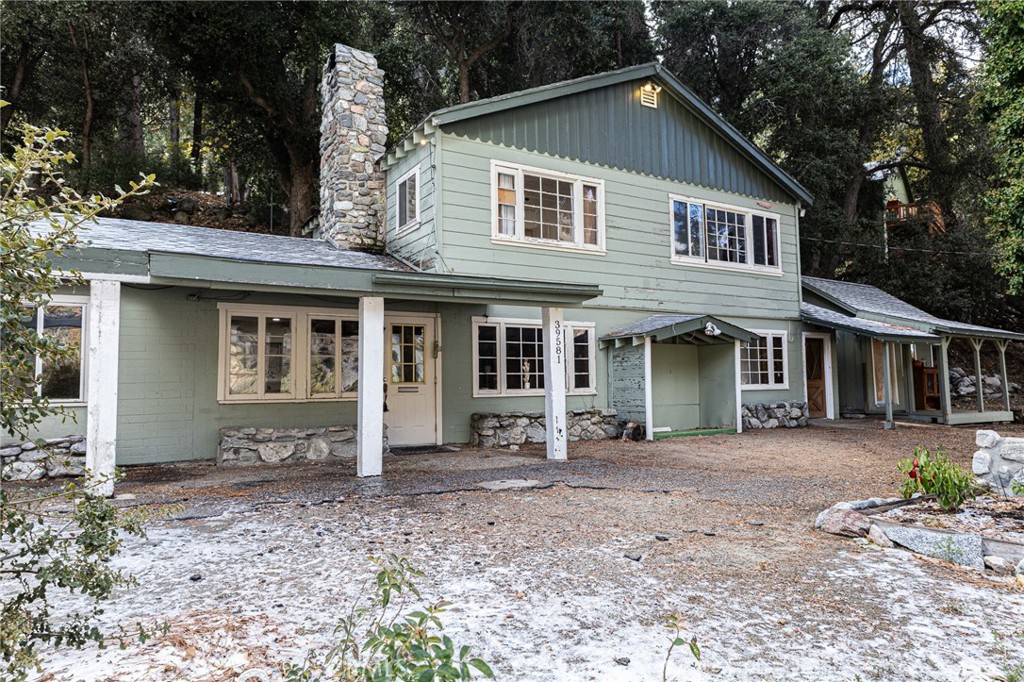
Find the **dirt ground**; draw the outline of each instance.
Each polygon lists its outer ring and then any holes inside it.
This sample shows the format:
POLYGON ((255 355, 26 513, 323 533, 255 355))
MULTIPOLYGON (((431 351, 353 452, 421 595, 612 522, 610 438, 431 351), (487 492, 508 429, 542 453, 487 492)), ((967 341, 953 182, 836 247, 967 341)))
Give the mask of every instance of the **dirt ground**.
MULTIPOLYGON (((393 552, 407 557, 427 574, 420 583, 425 599, 446 598, 456 604, 444 617, 447 632, 459 643, 471 644, 503 680, 660 680, 669 640, 665 617, 681 612, 704 651, 699 663, 680 650, 671 656, 669 680, 1001 680, 1024 664, 1024 592, 965 569, 820 533, 812 528, 816 513, 837 501, 895 494, 899 483, 896 462, 918 445, 947 447, 965 465, 975 449, 972 429, 908 426, 884 433, 875 421, 820 427, 638 443, 572 443, 568 463, 547 462, 540 447, 514 453, 492 450, 390 456, 381 479, 355 480, 352 466, 332 464, 230 469, 202 465, 132 468, 117 490, 120 506, 170 506, 167 515, 153 523, 147 540, 128 542, 118 563, 136 575, 139 585, 118 595, 107 611, 108 625, 165 622, 169 634, 122 651, 54 652, 42 680, 235 680, 246 669, 276 680, 283 662, 330 645, 333 625, 351 607, 372 567, 365 557, 393 552), (490 491, 479 484, 500 479, 536 480, 532 488, 490 491)), ((1024 436, 1024 426, 1005 426, 1000 433, 1024 436)))

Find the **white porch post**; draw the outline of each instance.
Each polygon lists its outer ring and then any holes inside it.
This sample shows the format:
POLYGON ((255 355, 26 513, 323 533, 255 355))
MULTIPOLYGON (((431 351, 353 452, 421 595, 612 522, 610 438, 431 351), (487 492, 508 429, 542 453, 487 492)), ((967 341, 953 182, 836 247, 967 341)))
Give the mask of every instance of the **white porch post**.
POLYGON ((650 336, 644 336, 644 378, 645 408, 645 437, 647 441, 654 441, 653 402, 653 379, 652 356, 652 341, 650 336))
POLYGON ((560 460, 567 460, 566 389, 566 351, 563 312, 561 308, 544 307, 542 311, 542 321, 544 344, 545 412, 547 428, 547 459, 560 460))
MULTIPOLYGON (((741 353, 742 345, 740 339, 734 340, 734 368, 735 388, 736 410, 736 433, 743 433, 743 422, 742 413, 743 409, 742 400, 742 374, 741 353)), ((806 388, 805 390, 805 403, 806 401, 806 388)))
POLYGON ((891 382, 891 373, 892 371, 890 359, 890 342, 886 341, 882 343, 883 359, 883 379, 884 387, 883 391, 885 406, 885 416, 884 429, 889 430, 894 428, 891 382))
POLYGON ((942 336, 940 340, 939 373, 939 383, 941 394, 941 407, 943 414, 943 423, 949 424, 952 412, 951 393, 949 375, 949 367, 948 348, 952 338, 948 336, 942 336))
POLYGON ((118 395, 118 372, 120 305, 120 281, 92 280, 90 284, 90 298, 87 321, 88 348, 87 411, 87 444, 86 465, 91 477, 91 492, 106 497, 113 496, 116 454, 118 395))
POLYGON ((995 341, 997 345, 1000 355, 1000 364, 1001 378, 1003 390, 1003 396, 1004 410, 1008 412, 1011 410, 1009 383, 1005 352, 1008 344, 1008 340, 1003 339, 995 341))
POLYGON ((383 443, 383 407, 384 399, 383 382, 384 360, 384 299, 380 297, 361 297, 359 303, 359 345, 357 408, 358 419, 357 438, 357 477, 378 476, 382 474, 383 443))
POLYGON ((976 394, 977 410, 980 413, 985 411, 984 395, 984 385, 981 364, 980 350, 984 341, 981 339, 971 337, 970 341, 973 348, 974 360, 976 394))

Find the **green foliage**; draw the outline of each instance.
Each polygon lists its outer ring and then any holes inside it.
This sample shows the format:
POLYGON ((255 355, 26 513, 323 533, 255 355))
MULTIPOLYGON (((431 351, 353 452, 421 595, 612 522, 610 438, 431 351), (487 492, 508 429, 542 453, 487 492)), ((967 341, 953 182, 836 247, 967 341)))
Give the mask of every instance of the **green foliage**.
POLYGON ((1024 481, 1015 480, 1011 482, 1011 491, 1015 495, 1024 496, 1024 481))
POLYGON ((663 682, 667 682, 668 678, 668 667, 673 653, 676 647, 687 647, 692 657, 697 661, 701 660, 701 651, 696 636, 687 639, 681 635, 686 628, 685 621, 681 614, 671 614, 666 623, 666 627, 671 631, 670 643, 663 666, 662 677, 663 682))
MULTIPOLYGON (((129 577, 107 565, 110 558, 119 552, 125 534, 142 535, 141 518, 121 515, 118 510, 86 489, 70 483, 52 494, 12 488, 0 480, 0 573, 4 578, 4 589, 0 595, 0 678, 23 681, 40 662, 38 643, 77 647, 91 641, 106 641, 94 619, 102 612, 98 604, 109 597, 116 586, 130 583, 129 577), (51 605, 69 593, 87 596, 92 608, 64 615, 54 615, 51 605)), ((45 378, 34 374, 37 356, 49 367, 60 366, 73 350, 58 337, 45 337, 23 324, 26 310, 45 304, 59 285, 81 285, 80 275, 59 271, 52 260, 77 244, 77 227, 130 196, 142 193, 155 181, 150 175, 113 200, 99 195, 84 197, 65 185, 61 167, 74 161, 74 155, 64 150, 68 133, 24 125, 19 145, 0 159, 0 179, 4 185, 0 207, 0 269, 4 273, 0 303, 0 337, 4 340, 0 359, 0 425, 7 434, 24 439, 45 416, 64 414, 35 390, 45 378)), ((95 479, 89 486, 103 484, 95 479)))
POLYGON ((494 679, 493 671, 482 659, 470 657, 471 649, 467 644, 459 647, 443 632, 440 616, 450 604, 442 601, 410 611, 405 607, 411 598, 421 598, 414 581, 424 574, 413 567, 407 559, 392 554, 385 558, 371 557, 378 569, 372 581, 374 590, 369 605, 358 606, 358 602, 334 630, 339 641, 322 659, 314 654, 303 666, 289 665, 286 669, 286 682, 460 682, 473 679, 475 673, 494 679))
POLYGON ((911 458, 905 458, 898 463, 898 469, 907 476, 900 488, 903 497, 909 498, 916 493, 935 496, 938 503, 945 511, 956 511, 966 499, 973 499, 976 489, 975 480, 972 474, 949 459, 948 452, 941 448, 934 453, 918 445, 911 458))
POLYGON ((983 72, 984 78, 980 99, 983 113, 990 124, 998 169, 993 187, 988 195, 991 213, 988 218, 988 224, 999 245, 999 270, 1008 279, 1011 291, 1024 294, 1024 3, 1020 0, 983 0, 978 7, 982 17, 986 20, 985 33, 987 40, 983 72))

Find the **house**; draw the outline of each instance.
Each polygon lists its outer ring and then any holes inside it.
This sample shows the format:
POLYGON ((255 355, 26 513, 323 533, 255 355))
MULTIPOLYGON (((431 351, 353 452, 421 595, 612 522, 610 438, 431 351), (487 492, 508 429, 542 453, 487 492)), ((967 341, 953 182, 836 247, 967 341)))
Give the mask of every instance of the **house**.
POLYGON ((884 414, 886 425, 891 427, 895 413, 916 420, 951 424, 1012 422, 1005 353, 1008 342, 1023 340, 1023 334, 937 318, 875 287, 804 276, 801 315, 809 330, 804 332, 806 380, 809 410, 813 416, 833 417, 839 414, 884 414), (950 388, 949 346, 957 338, 969 342, 973 351, 976 386, 982 387, 981 352, 986 343, 994 345, 1000 357, 1002 396, 998 405, 987 404, 983 390, 977 390, 975 410, 955 411, 950 388))
POLYGON ((91 470, 107 472, 115 465, 212 458, 228 464, 354 455, 359 476, 380 475, 386 448, 447 443, 514 444, 527 440, 546 442, 549 459, 565 459, 567 439, 614 437, 624 421, 641 425, 647 437, 696 429, 805 424, 804 332, 833 334, 805 316, 799 261, 799 219, 810 194, 657 63, 638 66, 435 111, 389 151, 381 74, 372 55, 338 44, 324 72, 320 220, 314 239, 297 239, 184 226, 104 219, 83 229, 81 248, 58 260, 58 266, 83 272, 88 290, 64 292, 33 319, 45 328, 65 322, 84 350, 58 398, 77 416, 76 424, 45 423, 40 436, 84 435, 91 470))

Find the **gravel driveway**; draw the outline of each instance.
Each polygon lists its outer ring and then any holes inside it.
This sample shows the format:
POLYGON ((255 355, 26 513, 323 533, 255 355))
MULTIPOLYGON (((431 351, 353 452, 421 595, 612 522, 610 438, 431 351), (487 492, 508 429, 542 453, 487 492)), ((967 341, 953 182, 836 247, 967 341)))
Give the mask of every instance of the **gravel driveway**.
MULTIPOLYGON (((350 466, 304 465, 229 470, 202 465, 136 468, 118 488, 121 505, 175 504, 173 513, 153 524, 147 540, 130 542, 118 562, 137 576, 140 585, 119 595, 106 611, 109 623, 166 622, 169 634, 123 651, 55 652, 45 668, 47 680, 235 680, 244 669, 271 669, 330 643, 334 623, 348 610, 372 569, 365 556, 392 552, 408 557, 428 575, 420 582, 425 599, 446 598, 455 603, 444 619, 449 634, 489 662, 501 680, 659 680, 669 639, 663 624, 669 613, 682 613, 705 654, 699 663, 680 650, 669 664, 669 680, 996 680, 1024 662, 1024 593, 967 571, 895 550, 881 550, 813 531, 814 515, 834 501, 894 493, 899 481, 895 463, 916 445, 945 445, 965 464, 973 451, 973 430, 914 426, 886 432, 856 424, 851 428, 824 427, 638 443, 573 443, 568 463, 546 463, 541 449, 398 455, 386 459, 383 479, 356 480, 350 466), (479 483, 503 479, 534 479, 533 488, 490 491, 479 483)), ((1024 435, 1019 427, 1003 427, 1000 432, 1024 435)))

